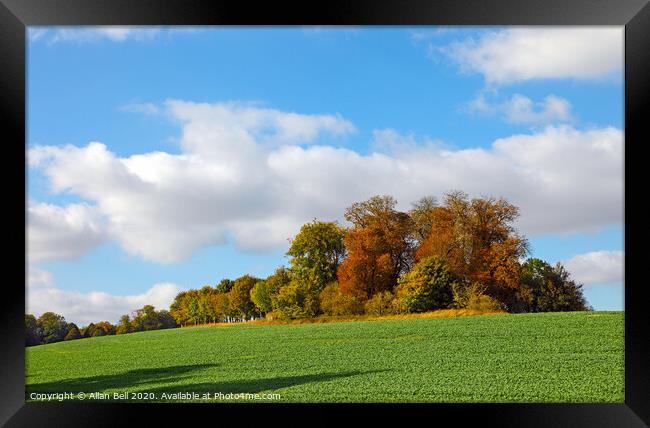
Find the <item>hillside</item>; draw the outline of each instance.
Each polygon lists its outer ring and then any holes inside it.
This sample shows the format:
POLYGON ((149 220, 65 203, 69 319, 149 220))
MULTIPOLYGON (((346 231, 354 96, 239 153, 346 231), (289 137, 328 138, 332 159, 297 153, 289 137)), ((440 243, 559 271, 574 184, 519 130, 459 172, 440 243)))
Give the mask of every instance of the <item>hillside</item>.
POLYGON ((454 318, 429 318, 292 325, 237 325, 164 330, 85 339, 26 348, 26 399, 33 402, 31 393, 84 392, 87 398, 113 398, 112 393, 148 392, 155 401, 174 401, 188 396, 162 396, 163 393, 278 393, 281 401, 302 402, 330 401, 377 402, 402 401, 440 402, 624 402, 624 312, 577 312, 560 313, 489 315, 454 318), (108 393, 108 397, 88 396, 94 392, 108 393))

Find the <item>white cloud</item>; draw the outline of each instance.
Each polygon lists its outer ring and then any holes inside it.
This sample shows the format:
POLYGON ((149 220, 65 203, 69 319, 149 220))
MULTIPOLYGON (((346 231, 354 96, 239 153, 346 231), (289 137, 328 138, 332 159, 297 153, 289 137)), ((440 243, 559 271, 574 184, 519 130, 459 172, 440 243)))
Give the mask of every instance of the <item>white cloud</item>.
POLYGON ((239 104, 203 104, 175 101, 167 103, 168 112, 182 124, 181 154, 154 152, 119 158, 100 143, 91 143, 84 147, 66 146, 60 147, 38 146, 29 151, 30 166, 43 169, 54 192, 71 192, 93 203, 107 222, 108 234, 128 252, 159 262, 180 262, 199 247, 224 244, 227 236, 233 236, 238 247, 247 250, 282 249, 299 229, 300 225, 315 218, 341 220, 345 207, 376 194, 392 194, 404 209, 424 195, 439 195, 451 189, 462 189, 475 196, 486 194, 505 197, 522 208, 521 227, 526 234, 565 233, 594 230, 605 225, 623 221, 623 135, 620 129, 606 128, 581 131, 568 126, 548 127, 536 133, 517 135, 495 141, 490 148, 451 149, 433 141, 417 142, 413 135, 404 136, 393 130, 375 131, 375 146, 389 149, 364 156, 346 148, 315 144, 320 136, 353 133, 354 127, 349 121, 330 115, 303 115, 239 104))
POLYGON ((85 325, 91 322, 106 321, 116 323, 121 315, 131 313, 147 304, 151 304, 159 310, 164 309, 168 310, 175 296, 183 289, 174 283, 158 283, 142 294, 121 296, 109 294, 104 292, 94 292, 84 293, 67 291, 52 287, 44 287, 30 288, 26 290, 27 312, 33 314, 37 317, 46 312, 51 311, 64 316, 68 322, 73 322, 80 326, 85 325))
POLYGON ((49 272, 39 268, 35 266, 29 266, 28 272, 27 285, 29 288, 42 287, 48 287, 54 285, 54 280, 53 275, 49 272))
POLYGON ((506 84, 532 79, 555 78, 566 78, 592 80, 609 78, 622 72, 623 63, 624 27, 590 27, 552 28, 543 28, 512 28, 504 30, 487 32, 475 39, 470 38, 460 42, 456 42, 439 49, 461 67, 464 72, 483 74, 487 83, 506 84))
POLYGON ((506 122, 517 124, 542 125, 563 122, 569 122, 573 120, 571 113, 571 105, 566 99, 552 95, 547 96, 540 102, 534 103, 531 99, 520 94, 515 94, 509 99, 504 102, 493 102, 488 99, 484 93, 481 93, 469 103, 467 107, 470 112, 486 115, 501 115, 506 122))
POLYGON ((580 283, 589 284, 600 284, 607 283, 622 282, 624 277, 624 255, 623 251, 595 251, 578 255, 564 262, 565 266, 575 280, 580 283))
POLYGON ((27 238, 28 259, 30 263, 57 260, 72 260, 77 258, 103 243, 105 239, 105 229, 100 212, 88 204, 71 204, 65 207, 36 202, 30 200, 28 205, 27 220, 28 225, 27 238))
POLYGON ((48 45, 70 42, 77 43, 87 43, 105 40, 119 43, 131 40, 140 42, 152 40, 165 36, 169 36, 177 34, 190 34, 200 32, 200 29, 191 27, 137 26, 78 26, 76 27, 35 27, 29 28, 29 38, 30 42, 46 41, 48 45))

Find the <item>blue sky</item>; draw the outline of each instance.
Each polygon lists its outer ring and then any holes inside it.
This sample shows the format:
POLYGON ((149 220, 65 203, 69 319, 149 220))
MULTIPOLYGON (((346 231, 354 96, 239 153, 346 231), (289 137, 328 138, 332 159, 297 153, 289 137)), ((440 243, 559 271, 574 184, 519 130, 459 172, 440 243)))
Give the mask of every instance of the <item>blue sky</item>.
POLYGON ((38 313, 52 309, 79 323, 106 317, 113 321, 148 298, 162 306, 181 288, 192 288, 249 273, 265 276, 285 261, 286 241, 303 219, 332 217, 343 213, 325 196, 342 190, 341 205, 373 193, 392 193, 405 208, 420 195, 440 195, 453 186, 469 193, 503 195, 522 207, 522 230, 529 236, 534 256, 573 267, 577 279, 586 278, 586 297, 596 309, 623 309, 622 147, 623 115, 622 28, 554 29, 444 27, 326 28, 55 28, 31 27, 28 46, 28 197, 30 201, 28 310, 38 313), (216 180, 203 194, 193 185, 199 170, 216 180), (286 190, 290 207, 277 206, 275 185, 286 190), (413 168, 414 182, 399 184, 403 168, 413 168), (369 183, 346 189, 347 175, 369 183), (253 209, 236 195, 264 202, 253 209), (549 187, 538 191, 528 181, 540 180, 549 187), (226 158, 242 169, 232 171, 221 163, 226 158), (128 178, 120 177, 112 164, 126 169, 128 178), (177 196, 186 185, 187 200, 177 196), (214 178, 214 170, 231 178, 214 178), (383 176, 389 185, 379 188, 383 176))

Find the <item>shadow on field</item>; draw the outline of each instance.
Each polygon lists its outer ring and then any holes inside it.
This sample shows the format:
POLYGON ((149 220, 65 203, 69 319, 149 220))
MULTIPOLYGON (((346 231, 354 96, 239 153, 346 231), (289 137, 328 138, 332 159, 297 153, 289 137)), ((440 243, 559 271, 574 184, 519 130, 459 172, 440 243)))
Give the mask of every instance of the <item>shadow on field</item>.
POLYGON ((146 392, 163 393, 188 392, 205 393, 209 392, 226 394, 231 393, 235 394, 240 393, 254 393, 274 391, 289 387, 311 383, 316 383, 329 381, 337 379, 363 375, 373 373, 389 371, 390 370, 378 370, 360 371, 356 370, 336 373, 322 373, 305 375, 243 380, 216 382, 208 382, 185 385, 172 385, 149 390, 146 392))
POLYGON ((200 393, 256 393, 266 391, 271 391, 303 384, 323 382, 337 379, 389 371, 388 369, 362 371, 358 370, 332 373, 324 373, 256 379, 194 383, 190 382, 184 382, 184 378, 193 378, 193 372, 219 366, 215 364, 204 364, 133 370, 120 374, 78 378, 46 383, 34 384, 26 386, 27 393, 80 392, 102 392, 106 390, 124 390, 157 393, 193 392, 200 393), (159 386, 171 382, 175 383, 171 385, 159 386))
MULTIPOLYGON (((156 384, 179 380, 195 371, 219 366, 216 364, 200 364, 198 365, 190 365, 178 366, 132 370, 127 372, 117 374, 77 378, 45 383, 26 385, 27 391, 40 393, 55 392, 100 392, 109 389, 131 389, 134 387, 145 386, 151 384, 156 384)), ((146 390, 146 388, 138 388, 138 390, 146 390)))

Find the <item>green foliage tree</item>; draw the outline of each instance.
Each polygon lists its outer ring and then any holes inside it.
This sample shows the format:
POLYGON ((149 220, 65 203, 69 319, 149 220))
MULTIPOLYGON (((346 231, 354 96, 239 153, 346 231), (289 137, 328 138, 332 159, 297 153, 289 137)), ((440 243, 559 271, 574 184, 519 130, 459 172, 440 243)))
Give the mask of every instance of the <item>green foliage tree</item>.
POLYGON ((215 288, 218 293, 227 293, 234 287, 235 281, 225 278, 227 279, 222 279, 219 283, 215 288))
POLYGON ((582 311, 590 309, 582 292, 582 285, 572 280, 569 273, 562 264, 558 263, 554 266, 537 258, 530 258, 522 265, 521 274, 521 286, 517 289, 515 302, 511 308, 513 312, 544 312, 567 311, 582 311))
POLYGON ((404 306, 408 312, 421 312, 449 307, 453 300, 453 295, 452 288, 454 283, 457 282, 457 278, 447 270, 443 262, 434 257, 430 257, 424 259, 415 265, 411 271, 400 278, 396 292, 397 298, 403 302, 404 306))
POLYGON ((293 281, 282 287, 279 292, 271 297, 274 317, 281 319, 294 319, 307 317, 311 315, 311 306, 308 297, 308 287, 296 281, 293 281))
POLYGON ((25 314, 25 340, 26 346, 33 346, 41 344, 43 337, 43 333, 41 328, 35 316, 30 314, 25 314))
POLYGON ((38 323, 43 335, 42 343, 50 343, 62 341, 67 333, 67 324, 63 316, 52 312, 47 312, 38 317, 38 323))
POLYGON ((260 281, 251 289, 250 296, 251 300, 255 305, 261 316, 273 310, 269 285, 266 281, 260 281))
POLYGON ((309 289, 315 293, 319 293, 327 283, 335 280, 337 270, 345 255, 345 248, 343 240, 343 232, 336 222, 315 221, 303 225, 299 232, 291 242, 287 255, 291 257, 290 264, 290 273, 292 278, 307 285, 309 289))
POLYGON ((144 331, 157 330, 161 328, 162 324, 159 319, 156 311, 154 306, 150 305, 145 305, 143 308, 139 309, 134 312, 132 320, 133 330, 136 331, 144 331))

